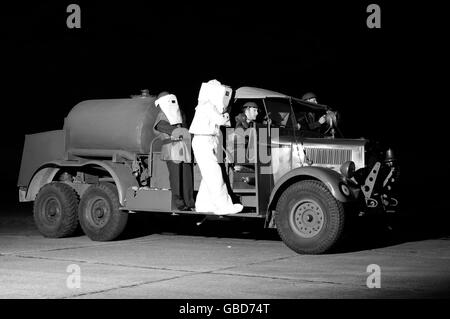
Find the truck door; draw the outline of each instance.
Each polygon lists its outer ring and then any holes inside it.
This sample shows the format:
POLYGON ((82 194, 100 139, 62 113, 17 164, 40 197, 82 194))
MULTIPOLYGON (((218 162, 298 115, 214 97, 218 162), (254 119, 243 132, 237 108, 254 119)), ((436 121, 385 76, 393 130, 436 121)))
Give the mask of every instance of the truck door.
POLYGON ((258 205, 260 212, 266 212, 271 192, 277 180, 283 175, 291 169, 291 148, 293 132, 293 121, 292 110, 288 99, 272 98, 265 98, 264 105, 265 119, 262 126, 258 128, 257 159, 257 173, 258 205))
POLYGON ((294 120, 295 120, 289 99, 283 98, 269 98, 265 100, 265 104, 269 117, 271 121, 270 126, 270 133, 271 163, 273 182, 275 183, 286 173, 292 169, 292 147, 294 140, 294 120))

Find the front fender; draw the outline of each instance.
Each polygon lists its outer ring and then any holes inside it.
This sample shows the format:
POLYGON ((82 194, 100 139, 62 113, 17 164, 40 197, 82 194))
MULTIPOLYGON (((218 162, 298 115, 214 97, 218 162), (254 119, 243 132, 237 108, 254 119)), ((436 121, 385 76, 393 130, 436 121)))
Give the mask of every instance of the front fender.
POLYGON ((344 203, 352 201, 356 199, 352 191, 349 191, 347 196, 341 190, 342 185, 347 186, 348 190, 349 188, 342 175, 331 169, 322 167, 307 166, 309 167, 301 167, 291 170, 280 178, 273 189, 270 196, 266 214, 265 227, 271 228, 276 227, 274 223, 272 211, 278 199, 286 188, 296 182, 304 180, 313 179, 321 181, 330 191, 333 196, 339 201, 344 203))
POLYGON ((307 166, 309 167, 301 167, 293 169, 281 177, 277 182, 271 193, 268 207, 271 207, 274 199, 278 197, 280 191, 284 190, 283 186, 295 180, 315 179, 324 183, 336 199, 343 203, 351 201, 355 199, 352 192, 349 192, 348 195, 344 194, 340 185, 344 185, 348 187, 342 175, 331 169, 322 167, 307 166))

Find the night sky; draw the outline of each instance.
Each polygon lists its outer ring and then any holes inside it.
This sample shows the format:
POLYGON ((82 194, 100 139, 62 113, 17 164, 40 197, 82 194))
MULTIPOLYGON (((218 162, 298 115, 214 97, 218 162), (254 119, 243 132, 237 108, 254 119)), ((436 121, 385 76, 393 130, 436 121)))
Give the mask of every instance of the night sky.
MULTIPOLYGON (((162 5, 151 2, 128 2, 59 1, 39 4, 2 5, 1 14, 2 71, 4 96, 2 104, 3 111, 1 132, 3 144, 0 172, 3 178, 2 187, 7 195, 6 202, 17 203, 16 185, 24 135, 49 130, 62 129, 64 118, 75 104, 86 99, 124 98, 148 88, 152 95, 167 90, 177 95, 180 104, 191 119, 201 83, 214 78, 236 89, 241 86, 256 86, 299 97, 307 91, 314 91, 319 97, 319 101, 339 111, 343 120, 340 127, 346 137, 363 137, 378 140, 394 148, 403 164, 402 173, 415 172, 416 145, 405 123, 413 120, 411 106, 401 102, 400 88, 414 71, 410 68, 415 61, 408 53, 407 47, 414 36, 402 20, 405 14, 404 6, 394 7, 381 1, 375 2, 381 6, 381 29, 369 29, 366 24, 368 1, 354 1, 347 3, 317 2, 313 4, 270 2, 249 4, 211 1, 207 4, 185 2, 162 5), (68 29, 66 23, 68 15, 66 8, 72 2, 81 6, 81 29, 68 29)), ((405 174, 406 184, 419 183, 413 175, 405 174)))

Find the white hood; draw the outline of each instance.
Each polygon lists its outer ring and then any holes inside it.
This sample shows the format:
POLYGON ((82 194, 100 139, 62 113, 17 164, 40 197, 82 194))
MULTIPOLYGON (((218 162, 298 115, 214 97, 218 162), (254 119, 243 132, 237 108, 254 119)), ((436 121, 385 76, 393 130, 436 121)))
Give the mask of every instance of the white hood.
POLYGON ((204 103, 209 102, 214 105, 217 109, 219 113, 223 113, 228 105, 231 98, 232 93, 232 89, 230 87, 223 85, 217 80, 209 80, 211 81, 202 83, 199 94, 198 99, 199 103, 204 103))
POLYGON ((171 94, 163 96, 155 101, 155 105, 159 106, 166 116, 169 121, 171 125, 180 124, 182 123, 182 118, 177 99, 175 95, 171 94))

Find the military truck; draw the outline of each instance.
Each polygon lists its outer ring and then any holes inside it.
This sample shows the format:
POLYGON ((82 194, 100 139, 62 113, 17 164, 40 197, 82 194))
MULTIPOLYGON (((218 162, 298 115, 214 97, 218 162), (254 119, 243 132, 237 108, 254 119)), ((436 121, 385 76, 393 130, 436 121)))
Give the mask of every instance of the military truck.
MULTIPOLYGON (((395 213, 399 206, 395 185, 398 179, 398 169, 392 150, 386 150, 369 158, 367 151, 368 141, 362 138, 350 139, 338 136, 337 114, 324 105, 305 102, 297 98, 269 90, 251 87, 241 87, 235 91, 230 110, 232 120, 245 102, 252 101, 261 106, 255 126, 246 131, 243 160, 224 163, 224 172, 234 197, 245 206, 242 212, 224 218, 258 218, 266 228, 276 228, 283 242, 298 254, 319 254, 329 251, 342 237, 346 218, 363 213, 395 213), (308 120, 327 113, 327 122, 321 130, 309 130, 299 118, 308 120)), ((72 108, 64 120, 63 129, 26 135, 18 180, 19 198, 21 202, 34 201, 33 214, 37 228, 44 236, 57 238, 71 236, 79 225, 89 238, 96 241, 114 240, 122 233, 127 223, 129 212, 164 212, 175 215, 187 214, 207 216, 213 214, 174 210, 171 206, 171 192, 166 164, 160 159, 161 139, 153 127, 158 110, 153 103, 157 96, 142 94, 130 98, 83 101, 72 108)), ((198 190, 201 178, 198 166, 193 163, 194 191, 198 190)), ((233 144, 235 134, 223 131, 225 149, 233 144)))

